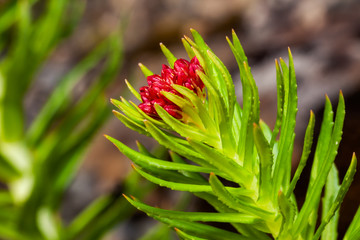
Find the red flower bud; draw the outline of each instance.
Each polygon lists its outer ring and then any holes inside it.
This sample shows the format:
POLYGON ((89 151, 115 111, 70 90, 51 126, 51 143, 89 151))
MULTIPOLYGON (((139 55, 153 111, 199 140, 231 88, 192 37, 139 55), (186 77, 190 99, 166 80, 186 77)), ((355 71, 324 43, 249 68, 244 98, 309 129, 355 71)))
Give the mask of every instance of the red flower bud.
POLYGON ((140 109, 153 118, 160 119, 153 105, 157 104, 165 109, 169 114, 178 119, 182 118, 181 109, 176 105, 161 94, 161 91, 169 92, 179 96, 183 96, 172 87, 173 84, 184 86, 193 91, 198 95, 202 92, 204 85, 200 78, 196 73, 197 70, 203 71, 203 70, 198 60, 195 56, 190 62, 184 59, 179 59, 175 61, 173 69, 165 65, 162 66, 161 76, 155 74, 147 77, 148 86, 144 86, 140 88, 140 93, 143 103, 139 104, 140 109))

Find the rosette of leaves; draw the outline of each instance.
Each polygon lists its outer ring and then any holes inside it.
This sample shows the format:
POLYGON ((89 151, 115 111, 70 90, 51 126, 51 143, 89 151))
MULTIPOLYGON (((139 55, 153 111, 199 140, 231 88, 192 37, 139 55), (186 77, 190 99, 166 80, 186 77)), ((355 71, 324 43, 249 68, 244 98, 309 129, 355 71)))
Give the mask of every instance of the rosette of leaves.
MULTIPOLYGON (((161 186, 180 191, 190 192, 212 205, 217 212, 186 212, 161 209, 147 205, 135 198, 124 196, 132 205, 154 218, 174 228, 182 239, 320 239, 336 239, 340 205, 353 179, 357 161, 354 153, 346 174, 341 184, 334 161, 341 138, 345 112, 344 99, 341 91, 335 117, 330 100, 326 96, 324 117, 316 146, 310 179, 304 203, 300 209, 297 205, 294 189, 309 156, 313 142, 313 137, 315 118, 311 111, 305 136, 303 150, 300 162, 293 176, 291 176, 291 165, 294 143, 297 108, 297 86, 292 54, 289 49, 289 64, 280 59, 275 61, 278 105, 276 122, 273 130, 259 118, 259 97, 257 87, 250 70, 244 51, 236 34, 232 32, 232 40, 227 40, 238 64, 242 87, 242 106, 238 103, 232 78, 225 66, 206 44, 203 39, 195 30, 191 30, 194 40, 186 37, 182 41, 190 58, 197 58, 203 69, 195 71, 205 86, 203 97, 190 89, 175 83, 170 85, 177 92, 161 91, 161 95, 181 109, 182 118, 168 112, 161 106, 155 103, 154 107, 159 118, 153 118, 144 113, 137 105, 124 99, 111 101, 122 112, 114 111, 115 115, 128 127, 142 134, 152 137, 160 144, 169 149, 171 160, 155 158, 142 144, 138 143, 138 151, 133 150, 114 138, 106 136, 124 154, 134 162, 133 168, 146 179, 161 186), (230 231, 206 224, 206 222, 225 222, 231 224, 237 231, 230 231), (318 209, 322 205, 322 215, 318 216, 318 209)), ((347 231, 344 239, 360 239, 360 212, 359 209, 347 231)), ((162 50, 172 68, 177 59, 165 46, 161 44, 162 50)), ((139 64, 146 77, 153 76, 152 72, 144 66, 139 64)), ((127 82, 129 89, 142 102, 142 96, 127 82)))

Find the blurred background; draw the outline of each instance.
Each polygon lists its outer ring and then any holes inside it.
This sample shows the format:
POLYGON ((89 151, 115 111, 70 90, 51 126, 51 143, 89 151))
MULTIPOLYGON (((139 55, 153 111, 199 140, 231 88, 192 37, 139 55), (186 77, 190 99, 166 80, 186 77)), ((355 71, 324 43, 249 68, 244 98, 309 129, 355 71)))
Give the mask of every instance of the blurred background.
MULTIPOLYGON (((305 0, 301 1, 281 0, 156 0, 87 0, 83 15, 76 29, 55 48, 37 76, 25 98, 26 114, 27 123, 32 121, 56 84, 57 77, 70 68, 112 32, 121 28, 123 36, 124 59, 115 81, 110 86, 107 91, 107 99, 121 96, 132 98, 125 89, 124 78, 128 79, 136 89, 147 83, 137 66, 139 61, 157 74, 166 60, 160 51, 159 42, 163 43, 178 57, 187 58, 181 43, 182 35, 190 35, 190 28, 196 29, 229 69, 236 83, 238 95, 240 94, 239 77, 236 63, 227 44, 225 37, 230 36, 232 28, 236 31, 247 55, 260 94, 262 119, 272 127, 276 116, 276 88, 274 59, 281 57, 286 59, 288 46, 292 49, 298 83, 299 105, 294 163, 296 165, 302 150, 302 143, 310 109, 315 112, 317 131, 319 130, 326 93, 330 97, 332 104, 336 104, 340 88, 344 93, 347 110, 343 138, 336 162, 342 179, 349 164, 353 152, 360 153, 360 71, 360 0, 305 0)), ((150 148, 157 146, 154 142, 127 129, 114 117, 110 117, 104 126, 100 129, 86 152, 84 161, 65 195, 65 200, 62 206, 62 216, 69 221, 91 201, 102 194, 110 192, 121 184, 131 170, 130 163, 102 134, 107 134, 120 140, 130 146, 135 147, 135 140, 139 140, 150 148)), ((137 213, 104 239, 125 240, 139 239, 155 222, 142 213, 137 213)), ((345 200, 340 217, 340 233, 349 224, 360 202, 360 175, 358 174, 345 200)), ((146 203, 170 209, 178 195, 160 189, 146 199, 146 203)), ((75 89, 74 96, 81 95, 88 83, 86 77, 75 89)), ((299 184, 297 195, 302 202, 306 187, 306 180, 303 187, 299 184)), ((306 167, 303 180, 308 177, 310 169, 306 167)), ((195 209, 202 204, 192 200, 195 209)), ((0 0, 0 6, 7 0, 0 0)))

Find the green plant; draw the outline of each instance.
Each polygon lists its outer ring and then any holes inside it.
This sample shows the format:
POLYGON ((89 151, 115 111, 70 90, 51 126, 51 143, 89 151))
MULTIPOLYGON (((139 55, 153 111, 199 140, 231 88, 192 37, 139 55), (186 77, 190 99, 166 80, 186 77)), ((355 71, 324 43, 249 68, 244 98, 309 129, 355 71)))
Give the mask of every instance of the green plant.
MULTIPOLYGON (((196 31, 192 30, 193 40, 187 37, 182 41, 190 59, 198 59, 201 67, 193 67, 196 75, 192 75, 188 62, 184 65, 180 64, 174 55, 162 44, 161 48, 171 67, 164 67, 161 76, 155 75, 144 66, 140 65, 142 71, 147 78, 149 86, 140 89, 140 94, 127 82, 130 91, 142 102, 139 106, 121 97, 121 101, 112 99, 113 104, 122 111, 114 114, 128 127, 142 134, 152 137, 169 150, 171 161, 157 158, 151 154, 138 142, 139 152, 131 149, 119 141, 109 136, 106 137, 124 154, 134 162, 134 169, 146 179, 161 186, 180 191, 190 192, 212 205, 217 212, 187 212, 167 210, 151 207, 132 197, 124 196, 132 205, 156 219, 174 228, 182 239, 317 239, 336 239, 339 207, 353 179, 357 161, 354 153, 347 172, 341 184, 334 161, 341 138, 345 111, 344 99, 341 91, 335 118, 330 101, 326 96, 324 118, 316 147, 310 180, 305 201, 300 209, 297 205, 294 190, 311 151, 315 119, 314 114, 310 111, 310 117, 305 136, 303 150, 300 162, 293 177, 291 177, 291 162, 293 153, 297 107, 297 87, 292 55, 289 49, 289 65, 282 60, 276 62, 276 72, 278 107, 276 123, 273 130, 259 118, 259 94, 244 52, 236 33, 232 32, 232 40, 227 39, 239 67, 242 86, 242 106, 237 102, 232 78, 224 65, 206 44, 202 38, 196 31), (229 231, 199 222, 229 222, 237 231, 229 231), (191 84, 187 85, 178 79, 185 74, 191 84), (318 215, 323 188, 325 192, 322 199, 322 215, 318 215), (232 181, 232 185, 224 184, 232 181), (320 225, 316 225, 319 217, 320 225), (200 84, 196 79, 201 79, 200 84)), ((360 210, 358 210, 343 239, 360 239, 360 210)))
MULTIPOLYGON (((0 190, 0 238, 13 240, 24 239, 93 239, 100 238, 116 224, 130 215, 132 210, 126 200, 116 192, 99 197, 68 224, 64 223, 60 216, 60 208, 63 201, 63 196, 78 169, 85 151, 92 138, 110 115, 108 103, 105 90, 114 79, 121 65, 123 55, 120 31, 112 33, 89 54, 63 76, 40 112, 30 124, 26 126, 24 103, 26 93, 46 61, 53 51, 74 29, 84 9, 84 1, 54 0, 47 1, 25 0, 16 0, 0 4, 0 180, 2 184, 0 190), (96 68, 92 74, 93 82, 78 100, 74 101, 71 93, 75 85, 96 68)), ((141 198, 150 189, 144 185, 144 191, 137 194, 135 191, 139 184, 139 176, 131 175, 123 184, 123 190, 137 195, 141 198)))

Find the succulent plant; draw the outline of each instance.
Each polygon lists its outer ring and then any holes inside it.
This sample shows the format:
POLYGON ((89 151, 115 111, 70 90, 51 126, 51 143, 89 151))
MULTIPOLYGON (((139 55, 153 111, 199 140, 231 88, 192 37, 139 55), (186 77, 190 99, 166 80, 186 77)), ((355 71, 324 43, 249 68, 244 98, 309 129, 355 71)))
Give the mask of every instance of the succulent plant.
MULTIPOLYGON (((357 161, 354 153, 347 172, 341 184, 334 162, 342 135, 345 112, 344 98, 340 91, 335 120, 330 100, 326 96, 324 117, 316 146, 309 183, 304 204, 298 207, 294 190, 310 154, 313 141, 315 118, 311 111, 306 131, 303 150, 300 162, 293 176, 291 176, 291 166, 293 154, 297 108, 297 86, 292 54, 289 49, 289 64, 281 59, 275 61, 278 105, 275 125, 272 130, 260 117, 260 102, 257 87, 248 64, 247 58, 236 34, 232 32, 232 40, 227 40, 239 66, 242 89, 242 105, 237 101, 232 77, 222 62, 206 44, 197 31, 191 30, 194 41, 186 36, 182 41, 191 61, 176 58, 163 44, 161 48, 168 61, 170 67, 164 66, 160 75, 155 75, 141 63, 140 66, 150 86, 140 88, 140 94, 126 81, 130 91, 142 102, 138 105, 125 99, 118 100, 112 99, 112 103, 121 110, 113 112, 123 124, 135 131, 151 137, 169 150, 171 160, 156 158, 139 142, 137 152, 112 137, 106 136, 124 154, 134 162, 133 168, 146 179, 161 186, 180 191, 190 192, 212 205, 216 212, 190 212, 166 210, 149 206, 135 198, 124 196, 132 205, 156 219, 174 228, 182 239, 317 239, 336 239, 339 207, 353 179, 357 161), (209 225, 203 222, 225 222, 234 226, 234 232, 209 225), (319 217, 318 210, 322 204, 322 213, 319 217)), ((359 209, 347 231, 344 239, 360 239, 360 212, 359 209)))

